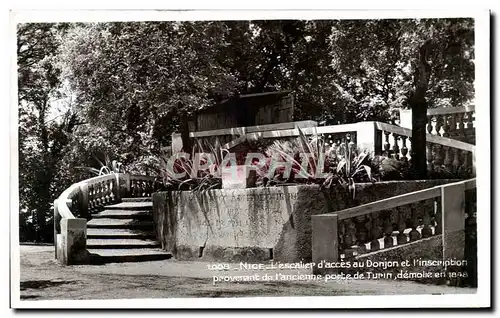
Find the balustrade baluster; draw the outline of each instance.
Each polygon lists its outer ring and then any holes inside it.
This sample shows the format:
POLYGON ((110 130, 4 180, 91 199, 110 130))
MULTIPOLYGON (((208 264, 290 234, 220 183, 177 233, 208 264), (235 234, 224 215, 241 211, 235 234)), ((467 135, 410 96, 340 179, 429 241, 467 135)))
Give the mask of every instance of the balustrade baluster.
POLYGON ((353 254, 353 246, 357 241, 356 232, 356 228, 354 223, 351 219, 347 219, 349 220, 346 220, 346 230, 347 232, 345 238, 345 243, 346 247, 344 250, 345 255, 346 259, 352 258, 353 254))
POLYGON ((397 227, 398 232, 399 232, 397 236, 397 241, 398 245, 401 245, 407 243, 407 238, 405 234, 404 233, 405 228, 406 230, 405 214, 401 207, 399 209, 397 227))
POLYGON ((131 183, 131 191, 132 197, 137 197, 137 187, 136 180, 132 180, 131 183))
POLYGON ((450 118, 449 131, 450 136, 452 137, 456 134, 457 128, 457 115, 455 114, 450 114, 450 118))
POLYGON ((153 186, 153 182, 151 181, 147 181, 146 184, 146 196, 150 197, 153 191, 154 191, 153 186))
POLYGON ((453 160, 452 164, 453 168, 453 172, 455 173, 457 172, 460 165, 459 153, 459 149, 455 148, 453 148, 454 159, 453 160))
POLYGON ((349 219, 347 222, 347 233, 348 239, 347 241, 349 245, 349 248, 352 248, 353 245, 357 243, 357 236, 355 224, 352 219, 349 219))
POLYGON ((372 251, 376 251, 380 249, 380 246, 379 239, 381 236, 382 231, 381 227, 381 223, 380 212, 376 212, 371 214, 371 235, 372 239, 370 243, 370 250, 372 251))
POLYGON ((442 145, 436 144, 435 143, 434 148, 435 152, 434 161, 433 160, 434 167, 441 167, 443 164, 443 158, 442 149, 442 145))
POLYGON ((347 248, 346 245, 346 229, 345 222, 346 221, 342 220, 338 222, 338 226, 339 244, 339 249, 342 250, 346 249, 347 248))
POLYGON ((449 132, 450 128, 449 128, 450 126, 448 120, 449 122, 449 115, 446 114, 442 116, 443 120, 443 124, 442 129, 443 131, 442 136, 445 137, 449 137, 449 132))
POLYGON ((463 162, 461 166, 462 166, 464 171, 466 172, 469 168, 469 152, 465 150, 461 150, 461 154, 463 158, 463 162))
POLYGON ((366 229, 366 236, 365 243, 370 243, 373 238, 373 231, 372 233, 373 227, 373 220, 371 215, 367 215, 365 225, 364 225, 366 229))
POLYGON ((431 219, 431 215, 429 209, 433 209, 434 205, 432 203, 432 206, 428 206, 427 202, 424 200, 425 201, 421 201, 421 206, 422 204, 424 210, 423 212, 423 216, 422 220, 423 222, 423 226, 421 230, 421 234, 422 238, 426 238, 432 236, 431 219))
POLYGON ((434 132, 435 130, 435 135, 441 136, 441 129, 443 125, 442 123, 443 119, 441 115, 437 115, 439 116, 436 116, 436 122, 434 132))
POLYGON ((398 160, 400 159, 399 148, 398 144, 399 136, 395 133, 393 133, 393 137, 394 143, 393 149, 394 159, 398 160))
POLYGON ((110 188, 109 186, 110 195, 109 193, 110 203, 116 202, 115 201, 115 197, 114 193, 113 189, 114 191, 114 186, 113 181, 110 181, 110 188))
POLYGON ((401 136, 402 142, 401 154, 402 156, 401 160, 405 162, 406 164, 408 161, 408 156, 407 158, 408 150, 408 149, 406 145, 406 141, 408 137, 406 136, 401 136))
POLYGON ((105 189, 105 193, 104 200, 106 204, 109 204, 110 200, 111 202, 110 193, 110 186, 109 181, 106 181, 104 184, 105 189))
POLYGON ((97 188, 96 184, 93 184, 92 189, 93 187, 92 194, 92 208, 94 212, 97 208, 97 200, 96 202, 97 196, 97 188))
POLYGON ((419 224, 418 211, 418 207, 415 207, 412 203, 411 206, 411 227, 412 229, 409 234, 410 241, 412 242, 417 240, 420 239, 420 234, 418 230, 417 229, 419 224))
POLYGON ((101 185, 100 183, 96 183, 96 199, 95 197, 96 203, 96 209, 98 209, 101 205, 101 185))
POLYGON ((385 138, 384 145, 384 151, 386 156, 389 157, 390 157, 390 143, 389 138, 390 132, 386 131, 384 131, 385 138))
POLYGON ((384 249, 390 247, 394 246, 393 237, 392 239, 393 226, 391 220, 391 211, 385 211, 383 212, 384 218, 383 218, 384 238, 384 249))
POLYGON ((434 199, 434 213, 433 217, 434 225, 434 235, 437 235, 442 233, 442 219, 441 202, 441 198, 439 197, 434 199))
POLYGON ((474 112, 468 112, 467 115, 467 128, 468 130, 472 130, 474 129, 473 124, 473 118, 474 112))
POLYGON ((458 134, 459 140, 464 140, 465 136, 464 121, 464 113, 460 113, 459 115, 458 113, 458 134))
POLYGON ((433 144, 427 142, 426 147, 426 153, 427 169, 429 173, 432 173, 434 171, 433 160, 434 155, 433 144))
POLYGON ((144 182, 142 181, 138 181, 138 188, 139 192, 138 193, 138 197, 143 197, 144 191, 144 182))
POLYGON ((432 126, 433 121, 433 117, 431 116, 427 116, 427 123, 426 127, 427 133, 431 134, 433 130, 433 124, 432 126))
POLYGON ((96 183, 94 183, 93 187, 94 189, 93 194, 94 210, 95 211, 98 207, 98 184, 96 183))
POLYGON ((100 184, 100 196, 99 194, 100 200, 100 208, 105 205, 106 201, 105 200, 105 195, 106 191, 105 186, 105 182, 101 181, 100 184))
POLYGON ((409 160, 411 160, 412 148, 412 137, 408 137, 409 142, 408 151, 409 156, 409 160))
POLYGON ((445 154, 444 161, 443 163, 446 168, 447 169, 451 171, 452 169, 452 163, 451 152, 451 148, 447 146, 444 146, 444 152, 445 154))
POLYGON ((358 250, 358 254, 362 254, 366 252, 366 248, 365 243, 367 243, 368 231, 366 227, 366 221, 367 223, 366 215, 362 215, 355 218, 356 224, 355 222, 358 250))
POLYGON ((93 186, 94 185, 90 184, 88 186, 88 208, 91 213, 93 210, 93 186))

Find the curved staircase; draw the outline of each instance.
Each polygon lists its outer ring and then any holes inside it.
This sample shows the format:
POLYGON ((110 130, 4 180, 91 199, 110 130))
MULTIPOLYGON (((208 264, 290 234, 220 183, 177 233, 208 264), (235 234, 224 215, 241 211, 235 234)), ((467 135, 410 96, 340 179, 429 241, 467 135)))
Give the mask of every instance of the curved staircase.
POLYGON ((91 263, 130 262, 158 260, 162 260, 170 258, 171 254, 161 250, 161 244, 155 239, 154 230, 154 223, 152 215, 152 204, 150 196, 143 198, 122 198, 122 202, 115 204, 104 206, 103 210, 97 213, 91 215, 92 219, 87 222, 87 249, 91 256, 91 263))

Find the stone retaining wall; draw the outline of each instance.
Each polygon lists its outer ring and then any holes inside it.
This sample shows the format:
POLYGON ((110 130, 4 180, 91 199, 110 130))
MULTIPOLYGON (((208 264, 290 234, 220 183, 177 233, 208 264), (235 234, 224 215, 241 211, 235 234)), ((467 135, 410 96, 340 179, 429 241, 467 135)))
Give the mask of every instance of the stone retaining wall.
POLYGON ((283 262, 311 261, 311 215, 332 212, 382 199, 447 183, 454 180, 428 180, 426 181, 399 181, 358 184, 354 198, 341 187, 322 189, 318 186, 299 185, 293 186, 262 188, 210 190, 202 194, 187 191, 159 192, 153 194, 153 212, 156 225, 157 238, 162 244, 163 249, 171 251, 177 259, 192 259, 226 261, 260 261, 271 259, 283 262))

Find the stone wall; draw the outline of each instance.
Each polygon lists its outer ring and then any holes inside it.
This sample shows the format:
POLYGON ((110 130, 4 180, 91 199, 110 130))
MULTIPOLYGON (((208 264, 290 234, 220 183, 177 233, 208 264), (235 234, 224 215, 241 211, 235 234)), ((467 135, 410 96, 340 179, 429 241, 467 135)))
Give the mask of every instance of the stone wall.
POLYGON ((354 198, 341 187, 322 189, 318 186, 304 185, 266 188, 210 190, 202 194, 187 191, 179 192, 158 192, 153 195, 153 211, 158 239, 162 244, 163 249, 171 251, 177 259, 190 259, 232 261, 259 261, 273 258, 282 262, 311 261, 311 215, 332 212, 386 198, 451 182, 453 180, 430 180, 426 181, 400 181, 358 184, 354 198))

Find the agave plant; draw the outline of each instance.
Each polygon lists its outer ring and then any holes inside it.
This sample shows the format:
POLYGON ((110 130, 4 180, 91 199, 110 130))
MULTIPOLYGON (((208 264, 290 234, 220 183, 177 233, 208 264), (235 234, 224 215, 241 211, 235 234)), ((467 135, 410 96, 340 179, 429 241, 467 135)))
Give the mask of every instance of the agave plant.
MULTIPOLYGON (((166 156, 160 156, 158 173, 162 177, 164 184, 168 187, 180 190, 187 189, 201 192, 220 187, 222 183, 222 163, 226 150, 222 148, 218 140, 216 140, 215 145, 197 140, 192 150, 191 158, 183 158, 177 159, 171 168, 168 163, 169 158, 166 156), (196 153, 201 153, 208 154, 212 161, 207 170, 198 170, 195 164, 194 160, 196 153), (184 172, 182 179, 175 176, 184 172)), ((206 158, 199 163, 206 164, 206 158)))
MULTIPOLYGON (((299 128, 299 136, 295 139, 286 141, 278 140, 268 147, 265 153, 268 159, 276 159, 276 155, 280 159, 286 161, 292 165, 291 175, 288 179, 283 176, 284 168, 278 169, 270 181, 270 185, 288 182, 299 183, 319 183, 323 182, 325 178, 321 177, 319 173, 324 172, 328 167, 329 158, 330 153, 326 147, 323 139, 318 134, 308 138, 303 131, 299 128), (307 166, 302 160, 308 160, 307 166)), ((270 168, 268 162, 263 170, 262 168, 259 175, 262 178, 267 176, 270 168)))
POLYGON ((372 176, 372 171, 370 165, 370 161, 371 155, 367 152, 356 149, 353 143, 344 142, 340 147, 340 152, 337 153, 338 161, 336 168, 325 181, 324 186, 330 187, 334 180, 344 187, 346 187, 353 197, 355 196, 356 182, 375 182, 375 180, 372 176))
POLYGON ((84 171, 93 174, 97 175, 97 176, 123 172, 122 165, 123 164, 116 160, 111 160, 109 155, 105 154, 104 162, 103 162, 96 156, 94 156, 94 159, 100 164, 100 168, 99 169, 92 167, 87 167, 79 166, 75 167, 75 169, 84 171))

